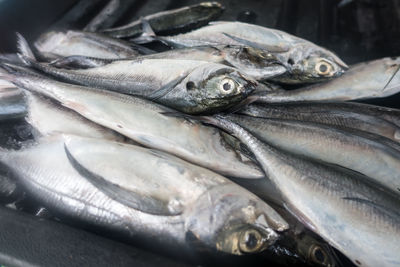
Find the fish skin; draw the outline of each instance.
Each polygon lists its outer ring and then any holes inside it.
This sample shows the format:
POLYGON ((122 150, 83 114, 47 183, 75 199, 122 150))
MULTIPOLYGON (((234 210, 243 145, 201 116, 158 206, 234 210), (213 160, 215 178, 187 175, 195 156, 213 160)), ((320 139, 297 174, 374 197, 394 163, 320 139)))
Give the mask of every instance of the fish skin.
POLYGON ((400 67, 400 58, 384 58, 354 65, 342 76, 325 83, 317 84, 297 89, 284 92, 276 92, 260 96, 259 102, 268 103, 276 103, 302 101, 344 101, 365 99, 386 97, 394 94, 400 91, 400 74, 398 71, 400 67))
MULTIPOLYGON (((131 238, 151 241, 151 246, 158 245, 195 249, 187 238, 187 234, 191 233, 210 249, 219 249, 217 243, 220 238, 231 238, 229 230, 257 229, 265 238, 266 247, 277 240, 278 232, 287 229, 287 224, 276 212, 254 195, 222 177, 209 171, 181 160, 153 150, 97 139, 53 136, 53 137, 40 140, 37 144, 18 151, 1 151, 0 161, 7 166, 25 187, 29 193, 51 210, 79 220, 127 235, 131 238), (70 165, 64 149, 64 144, 73 150, 75 155, 85 155, 86 151, 78 146, 86 145, 96 148, 96 153, 102 153, 107 158, 119 152, 130 155, 123 159, 113 156, 114 160, 91 166, 89 162, 97 162, 89 159, 85 163, 102 173, 109 173, 110 168, 122 172, 113 174, 114 178, 121 177, 123 183, 124 172, 122 166, 137 164, 143 167, 140 162, 144 160, 153 166, 148 168, 150 172, 142 172, 140 167, 135 169, 136 176, 130 177, 144 185, 138 189, 144 195, 148 188, 153 195, 159 193, 152 185, 159 184, 161 197, 164 191, 162 187, 175 185, 174 189, 183 204, 182 214, 169 216, 154 215, 131 208, 107 196, 86 178, 82 176, 70 165), (132 161, 133 155, 138 156, 137 161, 132 161), (261 216, 265 217, 264 221, 256 220, 261 216), (160 177, 161 172, 168 177, 160 177), (182 185, 190 186, 183 190, 182 185), (210 223, 210 216, 215 219, 210 223), (194 172, 198 175, 189 175, 194 172)), ((234 251, 224 251, 230 253, 241 253, 234 251)))
POLYGON ((65 107, 73 110, 88 119, 100 125, 113 130, 133 140, 142 145, 168 152, 186 160, 228 176, 248 178, 261 178, 263 174, 255 163, 250 160, 245 160, 246 157, 235 151, 224 142, 218 130, 182 119, 167 117, 160 113, 172 111, 169 109, 146 100, 139 98, 107 91, 63 83, 19 71, 13 74, 3 74, 20 87, 45 96, 60 102, 65 107))
POLYGON ((135 37, 140 35, 143 33, 142 28, 142 20, 146 20, 151 26, 154 31, 159 34, 163 34, 163 32, 170 31, 179 30, 181 31, 196 28, 204 25, 220 16, 224 9, 224 8, 219 2, 200 2, 202 3, 176 9, 159 12, 146 16, 139 20, 137 20, 125 25, 113 28, 102 30, 100 32, 116 38, 120 38, 135 37))
POLYGON ((69 30, 65 32, 59 31, 52 31, 41 35, 35 43, 35 46, 40 56, 48 60, 52 59, 53 60, 61 56, 63 57, 80 55, 84 56, 110 59, 119 58, 130 58, 135 57, 141 54, 141 47, 137 45, 132 44, 97 33, 85 32, 83 31, 69 30))
POLYGON ((27 112, 27 108, 26 103, 21 90, 16 87, 11 83, 4 80, 0 79, 0 121, 4 121, 9 120, 23 118, 27 112))
POLYGON ((284 153, 260 141, 238 125, 219 116, 202 118, 212 124, 232 134, 250 148, 261 165, 267 176, 280 191, 285 202, 285 207, 308 227, 345 255, 354 263, 359 266, 398 266, 400 262, 400 257, 398 253, 400 246, 400 229, 399 198, 385 192, 365 182, 358 174, 349 172, 341 172, 331 167, 284 153))
POLYGON ((181 47, 190 47, 206 45, 216 46, 221 45, 248 46, 274 54, 279 60, 289 71, 272 79, 283 83, 294 84, 318 82, 328 80, 342 75, 348 67, 342 60, 333 53, 306 40, 296 37, 284 32, 255 25, 239 22, 233 22, 217 21, 194 31, 173 36, 157 37, 156 38, 169 44, 181 47), (321 64, 325 65, 327 69, 322 72, 318 69, 321 64))
POLYGON ((65 81, 119 92, 144 97, 186 113, 196 114, 201 113, 214 113, 231 107, 237 104, 247 97, 259 85, 256 81, 243 75, 236 69, 220 64, 188 60, 160 60, 154 59, 126 61, 115 61, 107 65, 95 68, 76 70, 65 70, 56 68, 44 63, 37 62, 25 39, 18 34, 18 44, 21 58, 25 64, 65 81))
POLYGON ((126 139, 123 136, 113 131, 96 124, 79 115, 79 114, 60 105, 58 105, 50 100, 25 90, 24 94, 27 100, 28 109, 28 113, 26 117, 27 122, 34 127, 33 133, 36 139, 40 138, 41 136, 45 136, 57 134, 70 134, 79 136, 103 139, 122 142, 126 139))
POLYGON ((291 153, 337 165, 362 173, 374 183, 400 196, 400 150, 376 141, 362 135, 358 135, 354 132, 349 132, 318 124, 288 120, 259 118, 240 115, 227 115, 228 119, 240 125, 259 138, 275 147, 291 153), (287 141, 292 139, 292 143, 287 141))
POLYGON ((394 141, 399 142, 400 138, 400 127, 377 114, 376 116, 361 112, 355 107, 353 111, 351 108, 351 104, 343 108, 341 103, 329 103, 291 102, 293 103, 273 104, 265 105, 255 104, 249 105, 239 112, 239 113, 256 117, 273 118, 280 119, 304 121, 324 124, 346 129, 350 128, 372 133, 386 137, 394 141))
MULTIPOLYGON (((241 72, 250 77, 257 80, 265 80, 282 74, 286 72, 287 68, 279 62, 279 60, 271 54, 263 51, 247 47, 235 46, 220 46, 218 47, 204 46, 202 47, 185 48, 179 49, 174 49, 158 53, 137 56, 134 60, 155 59, 179 59, 204 61, 222 64, 240 69, 241 72)), ((105 59, 80 56, 69 56, 71 57, 60 58, 50 63, 53 66, 60 68, 83 69, 103 66, 119 60, 132 60, 132 58, 126 59, 105 59)))

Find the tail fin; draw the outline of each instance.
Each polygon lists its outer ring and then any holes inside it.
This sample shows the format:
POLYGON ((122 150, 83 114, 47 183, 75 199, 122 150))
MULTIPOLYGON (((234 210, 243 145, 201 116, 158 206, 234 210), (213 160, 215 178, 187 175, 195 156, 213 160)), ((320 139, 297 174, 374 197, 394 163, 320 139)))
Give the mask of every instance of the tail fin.
POLYGON ((18 55, 24 64, 28 66, 32 65, 32 62, 36 62, 36 58, 29 45, 25 38, 20 34, 18 33, 16 33, 17 37, 17 41, 18 55))

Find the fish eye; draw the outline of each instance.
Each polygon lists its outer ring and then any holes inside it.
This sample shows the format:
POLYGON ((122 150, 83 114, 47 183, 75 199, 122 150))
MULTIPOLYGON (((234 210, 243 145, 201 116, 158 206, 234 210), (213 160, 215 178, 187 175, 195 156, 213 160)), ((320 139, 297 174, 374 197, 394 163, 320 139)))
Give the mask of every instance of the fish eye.
POLYGON ((189 91, 194 89, 195 87, 195 86, 194 82, 190 81, 186 83, 186 89, 189 90, 189 91))
POLYGON ((316 72, 320 75, 324 75, 323 76, 330 74, 332 67, 330 63, 323 61, 321 61, 317 63, 315 67, 316 72))
POLYGON ((220 83, 219 88, 222 93, 227 94, 233 92, 236 87, 236 86, 235 82, 232 79, 228 78, 224 78, 220 83))
POLYGON ((324 250, 319 246, 317 245, 313 245, 310 249, 310 258, 312 261, 321 265, 326 265, 328 260, 328 256, 324 250))
POLYGON ((242 252, 247 253, 253 253, 259 251, 263 244, 263 240, 262 235, 258 231, 254 229, 244 231, 240 236, 239 241, 239 248, 242 252))

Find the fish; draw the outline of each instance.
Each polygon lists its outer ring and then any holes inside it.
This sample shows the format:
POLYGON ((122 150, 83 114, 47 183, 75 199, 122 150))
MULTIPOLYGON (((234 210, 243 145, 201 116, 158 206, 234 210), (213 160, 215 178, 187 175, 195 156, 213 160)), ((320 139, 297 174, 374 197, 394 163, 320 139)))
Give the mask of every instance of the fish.
POLYGON ((200 243, 211 251, 220 251, 235 255, 257 253, 267 248, 279 238, 280 232, 287 230, 288 226, 279 214, 254 195, 223 177, 206 169, 194 165, 160 151, 105 140, 63 135, 43 139, 36 144, 18 151, 1 150, 0 161, 12 171, 30 194, 51 211, 55 211, 69 217, 127 235, 131 239, 139 239, 148 244, 194 249, 200 243))
POLYGON ((287 152, 341 166, 358 172, 364 174, 366 178, 381 187, 391 191, 395 194, 400 195, 400 150, 398 145, 393 147, 364 136, 353 131, 351 132, 313 123, 297 121, 253 117, 232 114, 225 117, 238 124, 261 140, 287 152))
POLYGON ((318 236, 306 227, 284 208, 285 204, 280 193, 275 187, 271 180, 263 178, 257 179, 251 179, 229 178, 230 180, 246 189, 256 195, 263 200, 282 216, 289 223, 289 229, 282 234, 280 240, 275 243, 271 248, 273 257, 285 258, 291 255, 296 257, 305 263, 315 266, 328 266, 333 267, 342 265, 336 254, 330 246, 318 236))
POLYGON ((77 56, 83 56, 103 58, 109 59, 134 58, 142 53, 151 53, 152 51, 146 48, 120 40, 112 38, 102 34, 73 30, 66 31, 52 31, 44 33, 35 41, 34 46, 39 57, 47 61, 55 60, 60 57, 77 56))
POLYGON ((383 136, 397 142, 400 142, 400 127, 392 122, 385 119, 378 115, 366 114, 356 108, 352 109, 352 102, 344 108, 341 102, 318 103, 320 102, 290 102, 292 103, 273 104, 265 105, 255 104, 249 105, 239 111, 242 114, 258 117, 277 119, 295 120, 319 123, 336 127, 334 128, 349 129, 354 129, 371 133, 383 136))
POLYGON ((78 136, 89 137, 121 142, 125 142, 125 137, 113 131, 94 123, 75 112, 39 95, 30 92, 25 90, 24 93, 27 100, 28 109, 28 113, 25 120, 35 129, 32 131, 36 140, 43 136, 59 134, 70 134, 78 136))
POLYGON ((272 54, 279 59, 280 63, 284 65, 288 71, 280 75, 272 77, 272 80, 287 84, 293 84, 312 83, 324 81, 341 76, 348 67, 340 58, 330 51, 310 42, 281 31, 246 23, 238 22, 234 22, 218 21, 196 30, 186 33, 170 36, 153 36, 149 33, 149 40, 159 40, 175 47, 190 47, 210 45, 212 46, 225 45, 243 46, 250 47, 260 50, 263 50, 265 54, 272 54))
POLYGON ((11 83, 0 79, 0 121, 4 121, 9 120, 22 118, 26 115, 27 111, 26 103, 21 90, 16 87, 11 83))
POLYGON ((63 83, 30 73, 14 67, 13 71, 10 67, 7 74, 3 72, 0 76, 9 80, 18 86, 38 94, 43 95, 60 103, 65 107, 74 111, 91 121, 121 134, 144 146, 161 150, 175 155, 188 161, 228 176, 250 178, 258 178, 263 177, 263 173, 253 162, 240 152, 232 149, 222 138, 218 130, 179 118, 172 118, 161 113, 174 111, 145 99, 103 90, 63 83))
POLYGON ((207 24, 209 22, 218 18, 223 13, 224 8, 219 2, 201 2, 201 3, 176 9, 160 12, 145 16, 145 17, 122 26, 101 30, 100 32, 116 38, 121 38, 136 37, 143 34, 142 27, 142 21, 145 20, 149 23, 154 31, 159 34, 178 30, 183 31, 200 27, 207 24))
POLYGON ((126 61, 116 61, 101 67, 77 70, 65 70, 56 68, 46 64, 37 62, 23 37, 19 35, 19 44, 22 59, 27 65, 68 82, 115 91, 121 93, 144 97, 183 112, 192 114, 201 113, 214 113, 218 111, 227 109, 238 104, 248 96, 258 85, 257 81, 245 76, 236 69, 220 64, 191 60, 164 60, 153 59, 126 61))
POLYGON ((353 66, 342 76, 327 82, 308 86, 293 90, 262 94, 257 102, 268 103, 294 102, 299 101, 345 101, 387 97, 400 92, 400 75, 399 71, 400 65, 400 57, 389 58, 388 57, 371 61, 359 63, 353 66))
MULTIPOLYGON (((288 70, 272 54, 256 49, 250 47, 234 46, 221 46, 217 47, 207 46, 199 47, 176 49, 168 50, 163 52, 146 55, 137 56, 134 60, 155 59, 179 59, 204 61, 218 63, 234 67, 238 69, 246 75, 258 81, 262 81, 272 77, 280 75, 288 70)), ((68 56, 53 61, 49 64, 58 68, 83 69, 104 66, 123 59, 107 59, 79 56, 68 56)))
POLYGON ((252 151, 268 177, 280 192, 285 204, 285 208, 310 229, 346 256, 357 266, 398 266, 400 262, 400 257, 398 253, 400 249, 400 206, 399 198, 368 183, 358 173, 341 170, 313 161, 304 159, 281 151, 268 144, 262 142, 238 125, 217 114, 212 117, 200 117, 202 121, 224 130, 236 137, 252 151))

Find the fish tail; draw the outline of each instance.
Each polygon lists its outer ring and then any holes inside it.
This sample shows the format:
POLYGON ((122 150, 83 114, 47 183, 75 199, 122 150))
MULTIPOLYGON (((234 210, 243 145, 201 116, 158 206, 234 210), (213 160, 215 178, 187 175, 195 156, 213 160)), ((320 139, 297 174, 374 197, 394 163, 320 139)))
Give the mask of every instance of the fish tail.
POLYGON ((25 65, 30 66, 32 65, 32 63, 37 61, 35 56, 30 47, 27 41, 21 34, 17 32, 16 34, 17 36, 17 41, 18 55, 19 57, 25 65))

